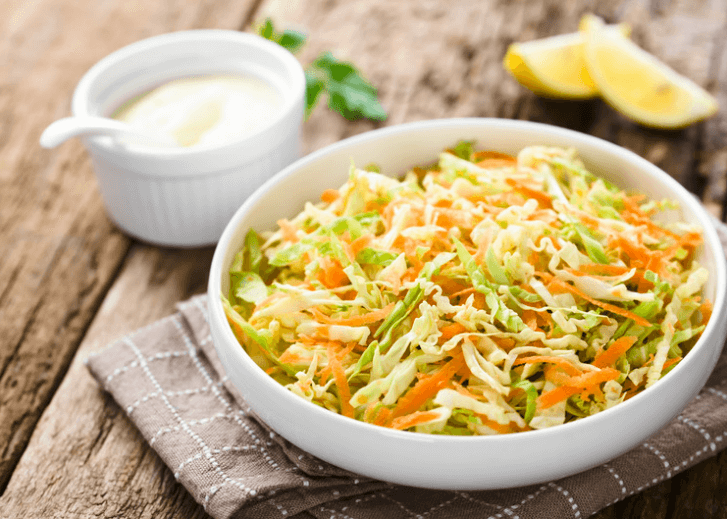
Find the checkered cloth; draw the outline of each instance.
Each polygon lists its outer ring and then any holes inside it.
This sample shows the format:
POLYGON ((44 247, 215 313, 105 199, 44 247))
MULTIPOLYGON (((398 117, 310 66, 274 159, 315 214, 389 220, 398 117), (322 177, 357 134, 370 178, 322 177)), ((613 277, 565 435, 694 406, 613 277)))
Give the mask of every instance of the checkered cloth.
MULTIPOLYGON (((540 485, 497 491, 437 491, 398 486, 361 477, 321 461, 295 447, 259 421, 226 377, 214 350, 207 321, 205 296, 198 296, 178 305, 179 312, 119 340, 102 352, 87 359, 89 369, 104 389, 108 390, 182 484, 213 518, 279 518, 360 519, 539 518, 585 518, 605 507, 656 484, 719 452, 727 446, 727 350, 721 357, 705 388, 672 423, 631 451, 603 465, 574 476, 540 485)), ((727 227, 718 223, 718 230, 727 252, 727 227)))

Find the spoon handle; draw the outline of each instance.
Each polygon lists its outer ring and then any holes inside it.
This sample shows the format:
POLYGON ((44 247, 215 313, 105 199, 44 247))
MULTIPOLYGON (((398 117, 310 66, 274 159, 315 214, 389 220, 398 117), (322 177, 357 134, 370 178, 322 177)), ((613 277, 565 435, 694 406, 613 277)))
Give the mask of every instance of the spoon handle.
POLYGON ((115 137, 130 137, 142 142, 164 146, 178 146, 173 142, 164 136, 147 134, 125 123, 112 119, 100 117, 66 117, 53 122, 44 130, 40 137, 40 145, 45 148, 54 148, 72 137, 84 136, 105 135, 115 137))

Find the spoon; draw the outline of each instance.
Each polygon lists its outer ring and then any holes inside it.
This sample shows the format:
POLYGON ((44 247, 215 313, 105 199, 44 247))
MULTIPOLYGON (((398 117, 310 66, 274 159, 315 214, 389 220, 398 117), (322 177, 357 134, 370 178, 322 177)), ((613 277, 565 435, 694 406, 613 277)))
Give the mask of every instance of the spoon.
POLYGON ((92 116, 79 116, 62 118, 52 123, 45 129, 40 138, 40 145, 45 148, 54 148, 72 137, 103 135, 115 138, 129 139, 143 144, 170 147, 180 147, 177 142, 166 136, 143 131, 123 122, 108 118, 92 116))

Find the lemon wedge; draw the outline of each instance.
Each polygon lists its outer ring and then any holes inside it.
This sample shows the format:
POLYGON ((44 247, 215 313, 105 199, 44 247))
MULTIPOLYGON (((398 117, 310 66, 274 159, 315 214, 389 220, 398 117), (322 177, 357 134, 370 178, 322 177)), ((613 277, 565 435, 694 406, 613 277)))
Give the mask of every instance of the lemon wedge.
POLYGON ((696 83, 681 75, 619 33, 610 30, 596 17, 591 16, 581 27, 585 42, 584 49, 585 61, 589 74, 603 99, 618 111, 635 121, 646 126, 665 129, 680 128, 715 114, 718 109, 717 101, 696 83))
MULTIPOLYGON (((504 59, 504 66, 520 84, 541 96, 568 99, 585 99, 598 96, 599 92, 598 87, 591 78, 585 62, 583 32, 554 36, 510 45, 504 59)), ((629 32, 628 26, 622 24, 617 26, 608 26, 607 30, 628 36, 629 32)), ((584 19, 581 27, 586 29, 590 22, 584 19)))

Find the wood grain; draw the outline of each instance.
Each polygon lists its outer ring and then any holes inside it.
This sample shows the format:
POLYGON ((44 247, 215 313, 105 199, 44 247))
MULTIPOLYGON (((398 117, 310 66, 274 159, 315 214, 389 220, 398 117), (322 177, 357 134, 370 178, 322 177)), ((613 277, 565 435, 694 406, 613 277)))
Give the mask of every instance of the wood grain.
MULTIPOLYGON (((542 100, 524 89, 505 73, 500 62, 509 42, 574 31, 581 15, 594 6, 573 1, 551 0, 518 1, 416 0, 326 0, 206 1, 91 0, 0 0, 0 63, 0 307, 0 494, 0 517, 206 517, 106 394, 100 392, 80 360, 115 338, 171 312, 174 303, 204 289, 211 249, 180 251, 135 244, 115 229, 105 216, 88 159, 78 142, 67 143, 53 153, 39 150, 36 139, 47 123, 68 113, 71 91, 84 71, 99 58, 128 43, 152 35, 185 28, 246 28, 270 14, 278 26, 296 28, 310 35, 300 58, 305 65, 324 49, 355 62, 375 85, 390 116, 386 123, 348 122, 320 106, 304 126, 304 151, 309 152, 346 137, 384 125, 441 117, 502 117, 540 121, 590 133, 630 148, 658 165, 701 196, 715 214, 721 211, 727 184, 727 121, 723 111, 711 120, 677 132, 650 131, 629 122, 601 101, 571 102, 542 100)), ((638 0, 605 0, 595 10, 609 21, 631 22, 635 41, 716 94, 723 107, 727 105, 727 5, 724 0, 645 2, 638 0)), ((629 517, 636 518, 724 517, 727 501, 724 453, 676 477, 597 514, 598 519, 629 517)))
POLYGON ((207 517, 203 510, 181 486, 107 393, 93 380, 83 362, 87 356, 131 331, 172 313, 176 303, 205 290, 213 249, 185 250, 163 250, 143 245, 133 245, 118 279, 110 290, 89 329, 67 375, 37 426, 27 450, 16 468, 0 501, 0 517, 117 517, 138 518, 207 517))
POLYGON ((130 239, 118 232, 106 217, 87 157, 79 142, 70 142, 53 152, 39 149, 38 138, 45 125, 69 113, 69 101, 75 84, 93 63, 121 46, 155 34, 194 27, 236 28, 249 18, 254 2, 206 1, 197 3, 130 0, 105 2, 40 0, 33 2, 3 0, 0 4, 0 74, 0 239, 3 253, 0 257, 0 489, 1 493, 41 414, 66 371, 70 361, 129 247, 130 239))

